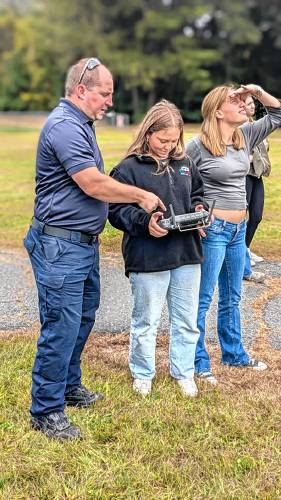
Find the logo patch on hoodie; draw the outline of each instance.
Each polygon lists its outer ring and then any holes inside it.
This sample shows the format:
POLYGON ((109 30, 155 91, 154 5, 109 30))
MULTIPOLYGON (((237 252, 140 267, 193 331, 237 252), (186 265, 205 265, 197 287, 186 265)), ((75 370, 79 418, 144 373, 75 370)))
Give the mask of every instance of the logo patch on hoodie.
POLYGON ((181 166, 183 167, 180 167, 179 172, 180 175, 190 176, 191 174, 190 175, 190 171, 189 167, 185 166, 181 166))

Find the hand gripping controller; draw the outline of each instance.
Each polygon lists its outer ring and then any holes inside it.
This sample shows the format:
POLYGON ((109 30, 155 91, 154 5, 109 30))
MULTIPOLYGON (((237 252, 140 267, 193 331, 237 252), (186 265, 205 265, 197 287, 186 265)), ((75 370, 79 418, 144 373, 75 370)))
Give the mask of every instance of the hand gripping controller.
POLYGON ((212 213, 215 205, 215 201, 213 201, 211 208, 209 212, 205 210, 196 212, 188 213, 180 215, 175 215, 174 210, 172 204, 169 205, 171 217, 165 219, 164 217, 158 220, 158 224, 164 229, 169 230, 178 230, 182 232, 201 228, 209 226, 211 222, 212 213))

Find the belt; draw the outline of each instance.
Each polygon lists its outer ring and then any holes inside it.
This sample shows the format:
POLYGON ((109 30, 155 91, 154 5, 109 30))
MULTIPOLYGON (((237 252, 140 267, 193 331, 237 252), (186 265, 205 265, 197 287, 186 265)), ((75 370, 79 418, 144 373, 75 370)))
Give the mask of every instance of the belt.
POLYGON ((49 225, 33 217, 32 220, 31 227, 45 234, 52 236, 57 236, 74 242, 78 242, 83 243, 92 244, 98 240, 98 235, 93 235, 89 233, 86 233, 74 230, 70 230, 49 225))

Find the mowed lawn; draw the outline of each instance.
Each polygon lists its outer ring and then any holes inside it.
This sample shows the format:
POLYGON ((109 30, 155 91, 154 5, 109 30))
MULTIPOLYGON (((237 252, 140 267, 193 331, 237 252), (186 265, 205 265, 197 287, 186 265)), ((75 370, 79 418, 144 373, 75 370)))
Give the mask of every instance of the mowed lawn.
MULTIPOLYGON (((0 219, 0 245, 15 248, 22 248, 22 240, 30 221, 33 212, 35 153, 39 132, 38 119, 35 124, 36 128, 29 122, 18 123, 10 122, 1 123, 0 117, 0 204, 1 208, 0 219)), ((281 188, 281 132, 277 131, 270 138, 270 156, 272 163, 272 175, 265 180, 266 197, 264 217, 256 234, 253 244, 253 249, 266 257, 279 258, 281 251, 281 235, 280 212, 281 188)), ((117 164, 124 155, 127 147, 132 140, 135 132, 135 128, 116 129, 98 125, 97 130, 98 142, 103 153, 107 174, 117 164)), ((102 250, 119 251, 121 234, 108 224, 102 236, 102 250)), ((198 126, 186 126, 185 131, 186 140, 198 132, 198 126)))
MULTIPOLYGON (((89 388, 102 391, 106 397, 94 407, 82 410, 74 409, 66 410, 71 420, 80 427, 85 438, 83 441, 64 443, 50 440, 29 428, 29 416, 31 373, 38 331, 36 326, 29 331, 0 332, 0 499, 7 500, 88 500, 95 499, 178 500, 209 499, 213 500, 244 499, 276 500, 281 498, 280 460, 281 456, 280 410, 281 390, 281 374, 280 351, 274 350, 267 341, 267 328, 263 320, 263 304, 281 290, 280 279, 272 278, 270 284, 254 304, 253 313, 260 326, 250 353, 270 364, 270 370, 258 373, 245 369, 227 368, 220 364, 218 347, 210 346, 215 373, 221 383, 216 390, 199 383, 199 396, 193 400, 184 398, 168 373, 168 336, 158 338, 157 355, 157 374, 151 396, 145 399, 133 393, 127 365, 128 335, 91 335, 83 357, 84 382, 89 388)), ((40 121, 33 123, 28 122, 21 125, 8 122, 0 124, 0 231, 2 248, 22 249, 22 240, 32 214, 34 181, 34 157, 40 121)), ((270 152, 273 165, 272 175, 266 182, 266 207, 264 220, 255 240, 255 248, 266 257, 279 258, 281 241, 279 214, 281 163, 281 132, 275 132, 270 141, 270 152)), ((99 126, 97 133, 108 171, 120 160, 133 136, 134 129, 116 130, 99 126)), ((120 235, 108 226, 103 236, 103 250, 119 251, 120 235)), ((197 133, 198 127, 186 127, 186 139, 197 133)))

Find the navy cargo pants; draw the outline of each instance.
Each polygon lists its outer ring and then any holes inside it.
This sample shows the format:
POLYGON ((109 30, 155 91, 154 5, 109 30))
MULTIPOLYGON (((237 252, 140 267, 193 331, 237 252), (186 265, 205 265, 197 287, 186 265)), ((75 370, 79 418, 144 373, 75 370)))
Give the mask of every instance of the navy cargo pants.
POLYGON ((46 415, 53 412, 63 411, 65 404, 65 394, 71 391, 81 384, 81 378, 80 357, 95 320, 95 313, 99 306, 100 290, 98 240, 90 244, 80 242, 81 233, 71 230, 71 241, 59 237, 43 234, 40 228, 36 229, 31 227, 25 237, 24 244, 30 258, 38 291, 41 331, 37 346, 37 350, 32 375, 32 397, 31 414, 35 416, 46 415))

